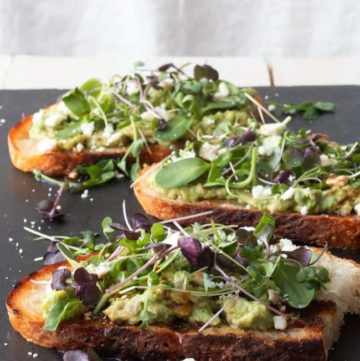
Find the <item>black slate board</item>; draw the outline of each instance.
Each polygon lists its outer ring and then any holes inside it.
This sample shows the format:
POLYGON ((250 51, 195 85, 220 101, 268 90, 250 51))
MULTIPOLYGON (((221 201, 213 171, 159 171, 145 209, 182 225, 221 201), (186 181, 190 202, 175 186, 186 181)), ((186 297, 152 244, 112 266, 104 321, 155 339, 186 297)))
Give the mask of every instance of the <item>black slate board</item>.
MULTIPOLYGON (((6 296, 16 282, 23 276, 39 268, 42 264, 34 262, 34 258, 44 253, 47 244, 32 241, 33 237, 23 230, 24 225, 31 226, 31 221, 35 221, 35 229, 41 226, 41 231, 51 234, 75 234, 84 229, 100 230, 100 223, 104 216, 109 215, 114 219, 121 220, 121 201, 126 198, 129 214, 140 210, 126 179, 94 190, 90 190, 88 199, 81 199, 79 195, 64 194, 61 204, 68 217, 64 223, 57 224, 41 223, 39 217, 34 210, 36 202, 47 197, 49 192, 49 186, 35 182, 32 175, 22 173, 12 167, 8 155, 6 138, 9 130, 21 117, 24 112, 26 116, 55 101, 62 91, 58 90, 17 90, 13 91, 0 91, 0 119, 6 119, 6 123, 0 127, 0 232, 1 236, 0 247, 0 361, 16 361, 33 359, 29 353, 38 355, 37 361, 62 360, 61 354, 55 351, 41 348, 28 343, 15 333, 9 325, 4 304, 6 296), (14 241, 9 241, 10 236, 14 241)), ((319 100, 336 102, 336 114, 324 115, 312 124, 297 118, 291 123, 293 128, 309 128, 314 131, 326 133, 339 142, 352 142, 359 138, 360 122, 360 86, 349 86, 343 87, 336 86, 332 87, 300 87, 258 88, 265 99, 268 95, 271 100, 282 102, 298 102, 306 100, 319 100)), ((334 361, 352 361, 359 360, 360 350, 360 317, 346 317, 346 322, 340 339, 329 358, 334 361)), ((359 254, 352 256, 360 260, 359 254)), ((53 186, 52 195, 56 192, 53 186)))

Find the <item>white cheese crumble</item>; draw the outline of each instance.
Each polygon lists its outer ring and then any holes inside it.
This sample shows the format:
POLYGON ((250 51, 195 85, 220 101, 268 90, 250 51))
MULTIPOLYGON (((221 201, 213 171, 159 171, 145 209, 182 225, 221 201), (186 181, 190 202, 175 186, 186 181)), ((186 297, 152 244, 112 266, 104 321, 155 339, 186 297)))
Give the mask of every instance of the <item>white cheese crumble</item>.
POLYGON ((360 203, 359 203, 354 206, 354 210, 358 216, 359 215, 360 215, 360 203))
POLYGON ((271 187, 270 187, 259 185, 252 187, 252 195, 254 199, 257 199, 269 196, 272 194, 271 187))
POLYGON ((308 207, 306 206, 302 206, 300 209, 300 213, 303 215, 307 215, 309 211, 308 207))
POLYGON ((287 327, 287 320, 285 316, 274 316, 273 318, 274 324, 274 328, 280 330, 285 330, 287 327))
POLYGON ((135 80, 128 80, 126 84, 126 93, 129 95, 133 95, 138 93, 140 89, 139 86, 138 82, 135 80))
POLYGON ((167 78, 163 80, 162 79, 159 83, 159 86, 163 88, 170 88, 174 86, 174 79, 172 78, 167 78))
POLYGON ((286 252, 290 252, 298 248, 297 247, 297 246, 293 244, 293 243, 290 239, 284 238, 283 238, 279 240, 279 247, 282 251, 286 252))
POLYGON ((268 107, 268 109, 271 113, 272 112, 276 110, 276 106, 274 104, 270 104, 268 107))
POLYGON ((334 165, 338 162, 335 159, 331 158, 325 154, 321 154, 320 156, 320 160, 321 166, 326 167, 324 166, 329 166, 334 165))
POLYGON ((206 142, 201 145, 199 152, 200 157, 204 159, 209 161, 213 161, 219 154, 219 150, 218 146, 210 144, 211 143, 206 142))
POLYGON ((65 118, 60 114, 53 114, 46 117, 44 122, 45 126, 52 128, 55 127, 61 123, 65 118))
POLYGON ((269 123, 261 125, 259 129, 259 133, 266 136, 279 135, 283 133, 286 129, 287 125, 291 120, 291 117, 287 117, 283 122, 279 123, 269 123))
POLYGON ((84 136, 85 135, 87 137, 91 137, 93 133, 94 129, 94 122, 83 122, 80 127, 81 130, 84 136))
POLYGON ((85 148, 83 144, 82 143, 78 143, 75 148, 76 151, 78 152, 82 152, 85 148))
POLYGON ((44 153, 55 148, 57 143, 56 144, 56 140, 52 139, 42 139, 37 143, 37 147, 39 151, 39 152, 44 153))
POLYGON ((45 113, 43 109, 42 109, 37 112, 33 114, 32 119, 33 124, 39 124, 42 120, 45 113))
POLYGON ((192 150, 186 150, 180 149, 179 154, 181 159, 194 158, 196 157, 196 155, 194 151, 192 150))
POLYGON ((222 99, 230 95, 230 92, 227 86, 224 82, 221 82, 219 85, 217 92, 214 94, 214 98, 217 99, 222 99))
POLYGON ((295 193, 295 189, 292 187, 290 187, 279 197, 283 200, 287 200, 292 199, 295 193))
POLYGON ((141 119, 148 121, 150 121, 155 118, 159 117, 164 120, 167 121, 170 119, 170 113, 166 110, 165 105, 166 104, 161 104, 161 105, 154 108, 154 110, 147 110, 140 115, 141 119))
POLYGON ((281 140, 281 137, 278 135, 272 135, 263 139, 263 142, 261 146, 259 146, 258 151, 260 155, 263 155, 270 156, 274 153, 275 149, 279 147, 279 144, 281 140))
POLYGON ((272 289, 268 289, 268 297, 269 301, 273 304, 278 304, 280 300, 280 292, 277 290, 272 289))
POLYGON ((104 129, 102 134, 105 138, 109 138, 114 132, 114 128, 112 124, 107 124, 104 129))
POLYGON ((82 200, 83 199, 86 199, 88 197, 89 193, 88 189, 85 189, 81 195, 82 200))

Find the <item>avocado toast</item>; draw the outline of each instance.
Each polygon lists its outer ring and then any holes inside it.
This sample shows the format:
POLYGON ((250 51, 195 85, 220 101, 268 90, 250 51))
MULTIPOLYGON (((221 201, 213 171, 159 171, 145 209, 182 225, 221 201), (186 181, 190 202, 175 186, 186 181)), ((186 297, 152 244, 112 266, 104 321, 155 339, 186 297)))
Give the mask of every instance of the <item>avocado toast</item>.
POLYGON ((171 64, 166 64, 155 70, 137 69, 131 74, 124 76, 115 75, 110 81, 104 83, 97 79, 90 79, 82 85, 64 94, 58 102, 24 119, 10 130, 8 138, 10 156, 14 166, 27 173, 36 170, 52 176, 67 176, 79 165, 92 163, 104 158, 122 159, 120 169, 135 176, 141 163, 151 163, 159 161, 168 155, 170 144, 180 144, 186 139, 195 139, 198 132, 210 134, 226 120, 230 125, 245 121, 249 117, 256 119, 258 112, 257 108, 244 94, 248 94, 260 100, 255 91, 251 89, 240 89, 228 82, 220 80, 217 71, 207 65, 194 67, 194 74, 190 76, 183 69, 171 64))
POLYGON ((273 240, 274 218, 265 215, 255 229, 215 224, 200 225, 195 223, 184 229, 176 223, 152 223, 143 215, 135 214, 125 227, 106 217, 102 224, 107 243, 91 244, 83 238, 65 237, 50 238, 67 261, 48 266, 24 278, 8 296, 7 305, 10 321, 14 328, 28 340, 46 347, 66 350, 94 348, 100 354, 127 357, 137 357, 150 360, 180 360, 185 357, 193 357, 197 360, 268 360, 276 358, 280 360, 326 360, 328 350, 338 337, 344 313, 360 313, 360 301, 358 291, 360 279, 360 268, 355 262, 338 258, 320 249, 295 246, 289 239, 273 240))
POLYGON ((161 219, 168 219, 206 212, 206 216, 198 217, 203 222, 208 222, 211 218, 217 222, 243 225, 255 225, 263 212, 273 214, 276 219, 277 226, 275 232, 278 237, 289 237, 297 241, 319 245, 328 245, 335 248, 351 248, 355 249, 360 247, 360 220, 358 214, 360 210, 360 148, 358 142, 346 145, 340 145, 330 140, 324 134, 315 134, 305 130, 293 132, 287 126, 291 119, 287 118, 282 122, 277 122, 262 124, 249 119, 247 124, 208 136, 199 137, 195 142, 188 143, 184 150, 178 152, 174 151, 162 164, 145 169, 135 182, 134 187, 136 196, 146 212, 161 219))

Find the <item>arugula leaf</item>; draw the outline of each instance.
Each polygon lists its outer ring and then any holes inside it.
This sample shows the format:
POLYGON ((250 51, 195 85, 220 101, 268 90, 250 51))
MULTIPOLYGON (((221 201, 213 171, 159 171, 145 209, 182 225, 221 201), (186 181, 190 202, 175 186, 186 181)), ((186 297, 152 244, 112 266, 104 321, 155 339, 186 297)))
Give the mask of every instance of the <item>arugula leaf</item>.
POLYGON ((294 115, 298 113, 302 114, 303 119, 308 120, 314 120, 318 118, 322 113, 331 112, 335 112, 335 104, 329 102, 317 101, 315 102, 303 102, 299 104, 290 103, 286 104, 282 104, 275 102, 270 102, 270 104, 274 105, 282 109, 282 113, 289 115, 294 115))
POLYGON ((158 130, 155 134, 155 138, 161 141, 170 142, 174 141, 178 139, 185 134, 190 127, 192 123, 192 119, 182 115, 179 115, 172 119, 166 124, 166 128, 163 130, 158 130))
POLYGON ((169 164, 163 167, 160 171, 156 176, 156 181, 158 185, 165 189, 174 188, 186 185, 191 182, 197 179, 207 171, 209 170, 210 164, 199 158, 187 158, 169 164))
POLYGON ((303 282, 299 282, 297 275, 301 269, 301 266, 294 262, 290 262, 283 259, 281 259, 274 271, 272 277, 275 283, 280 290, 283 296, 287 301, 288 304, 292 307, 300 309, 307 307, 314 298, 315 296, 315 288, 310 288, 303 282))
POLYGON ((90 113, 90 105, 82 91, 78 88, 74 88, 76 89, 70 91, 63 96, 62 99, 65 104, 76 116, 81 117, 86 114, 90 113))

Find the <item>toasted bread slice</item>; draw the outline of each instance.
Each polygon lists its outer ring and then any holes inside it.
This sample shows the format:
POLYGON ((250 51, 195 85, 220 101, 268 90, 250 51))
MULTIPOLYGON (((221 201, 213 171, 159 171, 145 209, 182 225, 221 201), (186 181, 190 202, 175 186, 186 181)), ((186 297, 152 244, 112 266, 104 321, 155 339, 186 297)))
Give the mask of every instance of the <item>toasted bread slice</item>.
MULTIPOLYGON (((171 200, 159 194, 149 182, 149 178, 155 165, 151 167, 143 170, 135 184, 134 188, 137 199, 146 212, 151 215, 162 220, 166 220, 194 215, 208 211, 213 213, 178 222, 185 224, 196 221, 203 223, 208 223, 212 220, 221 224, 236 224, 240 226, 256 226, 262 215, 261 211, 254 209, 247 209, 240 207, 234 202, 217 200, 218 199, 194 202, 185 202, 181 200, 171 200)), ((273 213, 276 223, 275 235, 279 238, 283 237, 292 239, 295 242, 320 246, 328 245, 333 248, 339 248, 360 249, 360 216, 314 215, 303 215, 296 213, 273 213)))
MULTIPOLYGON (((7 299, 7 308, 10 321, 15 330, 29 341, 45 347, 63 350, 94 348, 103 355, 115 355, 123 357, 138 357, 148 360, 181 360, 186 357, 194 357, 197 361, 208 360, 297 360, 326 360, 328 350, 338 337, 345 312, 360 313, 360 296, 358 289, 360 282, 360 266, 354 262, 333 256, 328 251, 319 260, 320 264, 328 268, 332 279, 325 289, 319 295, 319 300, 313 302, 310 307, 300 311, 298 319, 290 322, 287 331, 274 330, 265 332, 236 329, 224 325, 215 327, 210 327, 201 333, 192 325, 180 324, 151 326, 147 329, 112 322, 102 317, 87 316, 63 322, 56 332, 43 331, 43 319, 41 305, 46 295, 46 290, 53 271, 59 267, 70 266, 65 262, 46 267, 26 277, 12 290, 7 299)), ((315 253, 321 251, 314 249, 315 253)))
MULTIPOLYGON (((39 170, 48 175, 55 176, 63 176, 67 175, 79 165, 92 163, 104 158, 120 158, 126 153, 127 147, 115 148, 109 148, 99 151, 93 151, 85 150, 80 152, 74 151, 67 151, 55 150, 40 154, 37 150, 36 143, 29 138, 29 133, 32 123, 32 114, 22 120, 10 130, 8 137, 8 143, 9 151, 12 162, 15 167, 25 172, 31 172, 34 170, 39 170)), ((148 149, 144 148, 141 155, 142 162, 149 164, 160 161, 170 153, 170 149, 156 144, 151 144, 148 149)))

